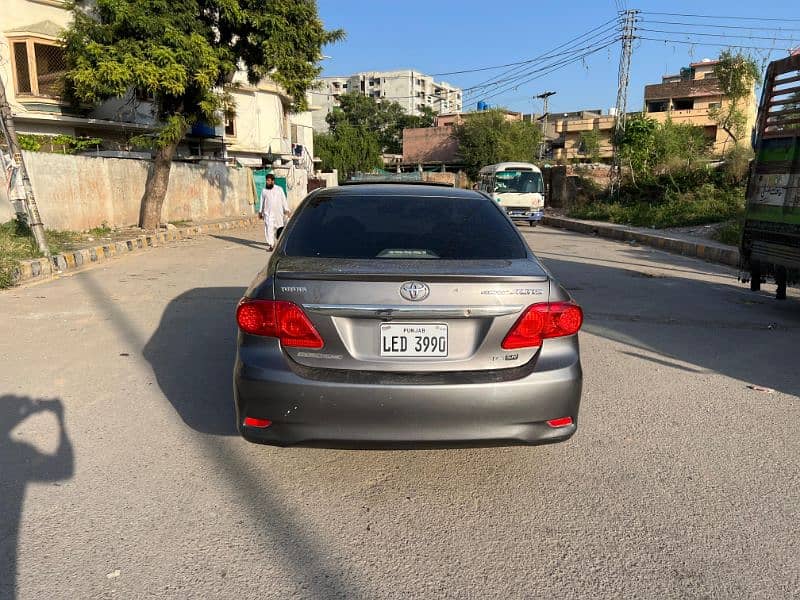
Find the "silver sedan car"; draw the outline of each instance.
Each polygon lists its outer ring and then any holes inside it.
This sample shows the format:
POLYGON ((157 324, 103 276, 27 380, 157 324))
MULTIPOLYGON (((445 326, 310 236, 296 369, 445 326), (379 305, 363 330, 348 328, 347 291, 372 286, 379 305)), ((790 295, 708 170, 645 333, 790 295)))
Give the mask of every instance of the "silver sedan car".
POLYGON ((391 184, 357 184, 317 190, 307 196, 287 226, 267 266, 258 275, 237 307, 238 345, 234 373, 234 391, 238 430, 248 441, 279 445, 319 445, 331 447, 414 447, 545 443, 567 440, 576 430, 582 383, 578 335, 584 317, 581 310, 530 250, 522 236, 498 205, 483 193, 431 185, 391 184))

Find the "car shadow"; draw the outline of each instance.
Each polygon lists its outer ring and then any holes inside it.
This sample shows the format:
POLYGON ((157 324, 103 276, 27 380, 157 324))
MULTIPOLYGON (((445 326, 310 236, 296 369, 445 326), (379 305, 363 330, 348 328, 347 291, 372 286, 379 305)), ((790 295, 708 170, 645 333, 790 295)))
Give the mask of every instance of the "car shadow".
POLYGON ((74 472, 74 457, 71 443, 66 432, 62 402, 57 399, 33 399, 25 396, 3 395, 0 399, 0 516, 0 598, 15 598, 16 589, 18 537, 26 488, 28 483, 61 481, 72 477, 74 472), (17 426, 31 416, 42 412, 49 412, 56 416, 59 428, 57 450, 52 454, 43 453, 29 443, 12 438, 12 433, 17 426))
POLYGON ((196 443, 219 468, 214 470, 214 475, 223 479, 234 497, 248 513, 252 526, 280 546, 287 571, 284 576, 309 597, 328 598, 368 597, 360 588, 359 583, 341 572, 320 549, 320 541, 316 531, 301 520, 295 507, 285 502, 275 490, 268 474, 254 472, 241 449, 247 443, 231 444, 226 436, 237 434, 233 407, 232 376, 236 335, 234 309, 246 288, 239 287, 195 288, 169 301, 158 327, 146 344, 137 326, 117 304, 109 301, 106 293, 89 272, 78 279, 89 297, 107 312, 108 319, 121 337, 127 340, 135 347, 142 347, 144 356, 151 366, 163 393, 186 425, 203 435, 194 436, 196 443))
POLYGON ((158 384, 177 413, 188 426, 198 432, 215 435, 238 435, 235 423, 232 386, 233 361, 236 350, 237 328, 234 315, 236 306, 247 288, 241 287, 222 287, 218 288, 197 288, 179 295, 170 302, 162 315, 158 328, 144 347, 143 355, 153 368, 158 384))

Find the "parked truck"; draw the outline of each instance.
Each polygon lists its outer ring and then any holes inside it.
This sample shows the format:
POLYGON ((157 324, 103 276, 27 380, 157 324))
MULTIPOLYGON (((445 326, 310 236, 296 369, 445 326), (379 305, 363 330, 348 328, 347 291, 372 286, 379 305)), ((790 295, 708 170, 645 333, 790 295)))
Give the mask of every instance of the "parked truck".
POLYGON ((747 206, 740 250, 743 282, 749 279, 751 289, 755 291, 770 277, 777 285, 776 298, 786 299, 786 286, 800 283, 800 53, 787 58, 771 62, 767 70, 759 111, 754 141, 755 159, 751 165, 750 178, 747 188, 747 206))

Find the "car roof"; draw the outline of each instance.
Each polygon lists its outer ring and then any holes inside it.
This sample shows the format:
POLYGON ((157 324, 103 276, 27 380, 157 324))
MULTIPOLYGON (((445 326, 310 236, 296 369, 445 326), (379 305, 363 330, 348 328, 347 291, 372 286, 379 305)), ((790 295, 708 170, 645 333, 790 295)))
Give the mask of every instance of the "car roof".
POLYGON ((321 189, 316 197, 357 196, 417 196, 451 198, 487 198, 482 194, 476 191, 438 185, 405 184, 387 183, 364 183, 357 185, 347 185, 321 189))

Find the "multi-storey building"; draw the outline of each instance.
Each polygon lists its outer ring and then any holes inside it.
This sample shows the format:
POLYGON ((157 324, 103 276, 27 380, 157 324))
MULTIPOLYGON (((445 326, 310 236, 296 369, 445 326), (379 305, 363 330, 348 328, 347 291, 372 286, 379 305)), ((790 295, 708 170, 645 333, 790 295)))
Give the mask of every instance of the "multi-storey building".
POLYGON ((408 114, 419 115, 424 107, 429 107, 438 114, 443 113, 460 112, 462 108, 462 90, 445 82, 436 82, 432 77, 413 70, 398 70, 396 71, 379 71, 361 72, 347 77, 324 77, 319 79, 317 89, 312 92, 312 120, 315 131, 327 131, 327 124, 325 118, 333 108, 339 104, 339 97, 346 93, 357 93, 380 100, 393 101, 399 103, 408 114))
MULTIPOLYGON (((721 92, 714 70, 717 61, 706 59, 699 62, 692 63, 678 74, 663 76, 660 84, 647 85, 644 92, 645 112, 649 117, 662 122, 669 118, 676 123, 684 123, 703 128, 708 138, 714 142, 713 152, 719 156, 734 143, 730 136, 713 120, 709 111, 714 108, 724 108, 729 102, 721 92)), ((743 134, 735 141, 748 144, 755 123, 758 106, 754 89, 741 103, 739 107, 746 116, 746 124, 743 134)))

